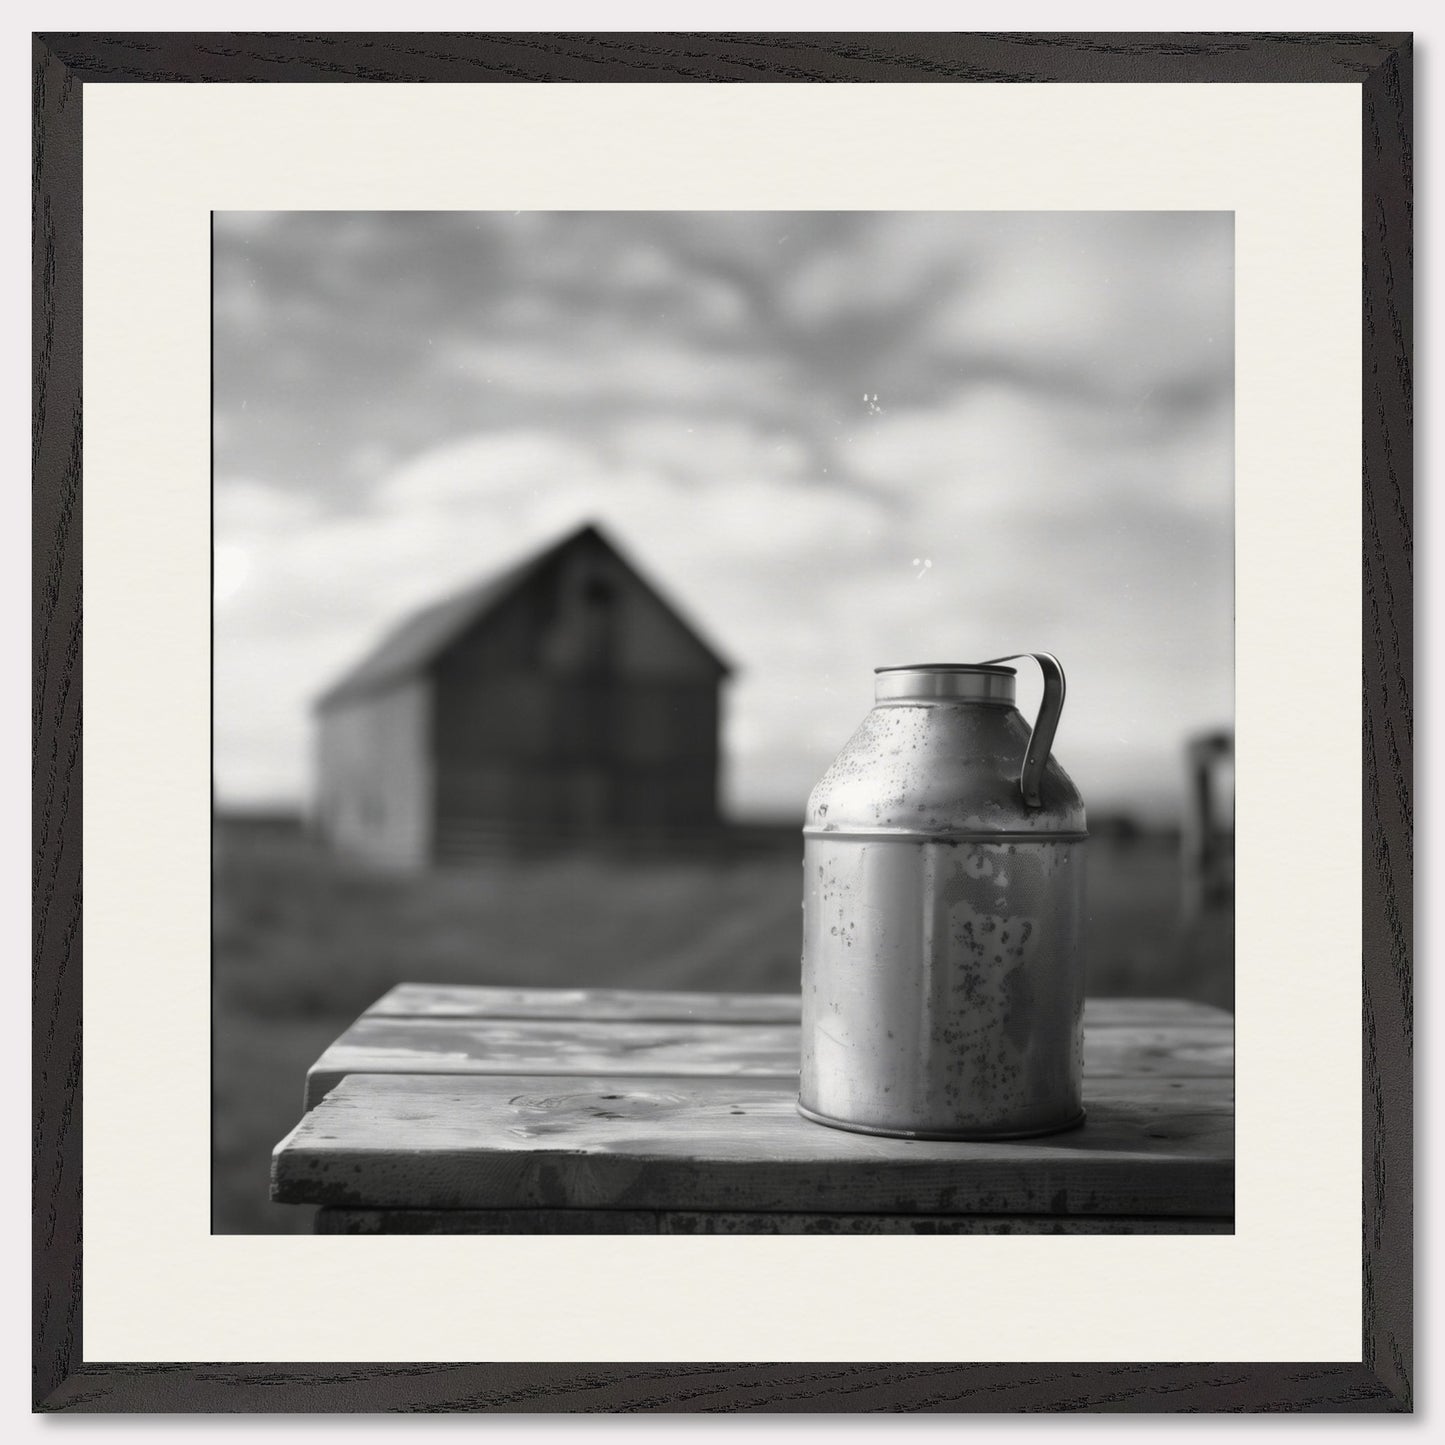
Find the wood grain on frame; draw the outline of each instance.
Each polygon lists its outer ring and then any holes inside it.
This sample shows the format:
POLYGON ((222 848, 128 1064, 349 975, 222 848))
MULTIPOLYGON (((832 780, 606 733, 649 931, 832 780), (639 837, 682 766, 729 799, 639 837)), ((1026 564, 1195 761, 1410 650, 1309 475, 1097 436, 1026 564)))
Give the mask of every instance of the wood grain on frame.
POLYGON ((1412 58, 1408 34, 1171 34, 363 35, 128 34, 42 34, 33 40, 33 424, 34 1063, 34 1400, 38 1409, 82 1411, 844 1411, 1191 1410, 1398 1411, 1412 1408, 1411 510, 1412 58), (1363 1247, 1362 1359, 1339 1364, 472 1364, 127 1364, 84 1361, 79 1354, 81 1058, 80 899, 81 140, 84 87, 90 83, 434 81, 505 83, 569 81, 1338 83, 1359 86, 1362 95, 1364 632, 1363 1247))

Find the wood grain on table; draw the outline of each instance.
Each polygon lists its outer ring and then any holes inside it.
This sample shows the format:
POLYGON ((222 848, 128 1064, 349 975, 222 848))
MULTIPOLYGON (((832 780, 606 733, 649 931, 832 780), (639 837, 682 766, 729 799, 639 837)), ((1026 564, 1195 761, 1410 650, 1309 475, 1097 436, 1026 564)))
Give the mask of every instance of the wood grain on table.
MULTIPOLYGON (((799 999, 791 995, 424 987, 410 984, 387 994, 331 1045, 308 1072, 304 1104, 310 1109, 349 1074, 523 1074, 572 1075, 797 1077, 799 1053, 799 999)), ((1174 1000, 1089 1000, 1085 1016, 1085 1069, 1088 1076, 1230 1077, 1232 1072, 1232 1018, 1221 1010, 1174 1000)))
POLYGON ((1087 1122, 1079 1129, 1037 1140, 992 1143, 895 1139, 850 1133, 813 1124, 797 1114, 792 1083, 770 1079, 411 1075, 360 1075, 345 1079, 280 1146, 274 1162, 273 1197, 282 1202, 390 1208, 619 1208, 917 1213, 1096 1213, 1110 1215, 1226 1214, 1232 1210, 1232 1112, 1229 1080, 1200 1080, 1174 1104, 1167 1081, 1105 1080, 1086 1094, 1087 1122))
POLYGON ((823 1128, 797 1114, 798 1000, 791 996, 407 987, 390 992, 322 1055, 307 1083, 311 1109, 273 1156, 273 1198, 325 1206, 319 1228, 341 1234, 445 1227, 458 1232, 496 1232, 516 1225, 506 1211, 522 1211, 530 1232, 546 1232, 548 1210, 574 1232, 607 1227, 610 1232, 1039 1232, 1042 1220, 1087 1219, 1093 1232, 1157 1232, 1173 1225, 1205 1232, 1227 1228, 1233 1209, 1233 1019, 1219 1010, 1177 1001, 1091 999, 1085 1011, 1085 1125, 1072 1131, 1027 1141, 968 1142, 892 1139, 823 1128))

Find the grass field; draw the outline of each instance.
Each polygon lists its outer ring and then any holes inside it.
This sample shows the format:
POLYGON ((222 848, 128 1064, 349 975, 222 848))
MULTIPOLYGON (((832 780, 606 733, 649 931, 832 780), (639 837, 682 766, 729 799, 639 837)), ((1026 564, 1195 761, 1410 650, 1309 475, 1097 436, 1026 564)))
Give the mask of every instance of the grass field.
MULTIPOLYGON (((355 1016, 397 981, 791 991, 798 987, 801 928, 800 844, 728 857, 644 862, 568 856, 544 861, 497 860, 410 876, 379 874, 322 854, 296 827, 221 821, 216 830, 214 888, 213 1229, 229 1234, 309 1230, 310 1212, 268 1203, 269 1151, 298 1120, 306 1068, 355 1016)), ((1221 918, 1209 939, 1182 940, 1178 923, 1179 873, 1174 846, 1148 836, 1126 841, 1096 837, 1089 845, 1089 993, 1174 996, 1233 1006, 1232 925, 1221 918)))

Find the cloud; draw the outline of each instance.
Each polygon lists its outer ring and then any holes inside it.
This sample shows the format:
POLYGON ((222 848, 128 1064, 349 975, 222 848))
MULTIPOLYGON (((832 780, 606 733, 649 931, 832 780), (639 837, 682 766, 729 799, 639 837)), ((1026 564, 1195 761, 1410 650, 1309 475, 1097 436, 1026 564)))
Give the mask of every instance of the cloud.
POLYGON ((1168 398, 1193 388, 1205 396, 1227 389, 1232 370, 1232 218, 1223 213, 1201 218, 1098 216, 1083 221, 1067 214, 1011 217, 987 261, 986 283, 958 290, 932 312, 925 339, 941 357, 987 357, 1065 389, 1074 386, 1099 396, 1168 404, 1168 398))
POLYGON ((882 488, 919 497, 927 493, 944 515, 971 524, 985 518, 1015 519, 1025 528, 1032 518, 1126 508, 1145 502, 1200 511, 1226 519, 1232 510, 1232 410, 1218 404, 1190 425, 1170 427, 1162 436, 1114 417, 1098 418, 1091 408, 994 381, 970 387, 934 405, 905 408, 877 416, 858 428, 844 454, 852 473, 882 488))
POLYGON ((794 381, 793 368, 787 358, 763 357, 628 335, 624 327, 600 335, 583 327, 570 327, 569 346, 560 349, 554 339, 451 340, 436 349, 434 368, 459 373, 476 384, 549 398, 585 398, 593 408, 626 405, 658 406, 673 403, 745 406, 762 402, 769 392, 786 389, 794 381))

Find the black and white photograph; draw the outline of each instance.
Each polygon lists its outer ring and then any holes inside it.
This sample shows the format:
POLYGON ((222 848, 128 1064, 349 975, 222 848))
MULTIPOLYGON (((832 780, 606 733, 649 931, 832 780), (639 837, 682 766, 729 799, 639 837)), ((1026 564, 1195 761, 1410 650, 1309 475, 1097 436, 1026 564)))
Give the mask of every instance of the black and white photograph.
POLYGON ((1233 1229, 1233 215, 1227 212, 611 213, 228 212, 213 215, 214 477, 213 1229, 220 1233, 1227 1233, 1233 1229))

